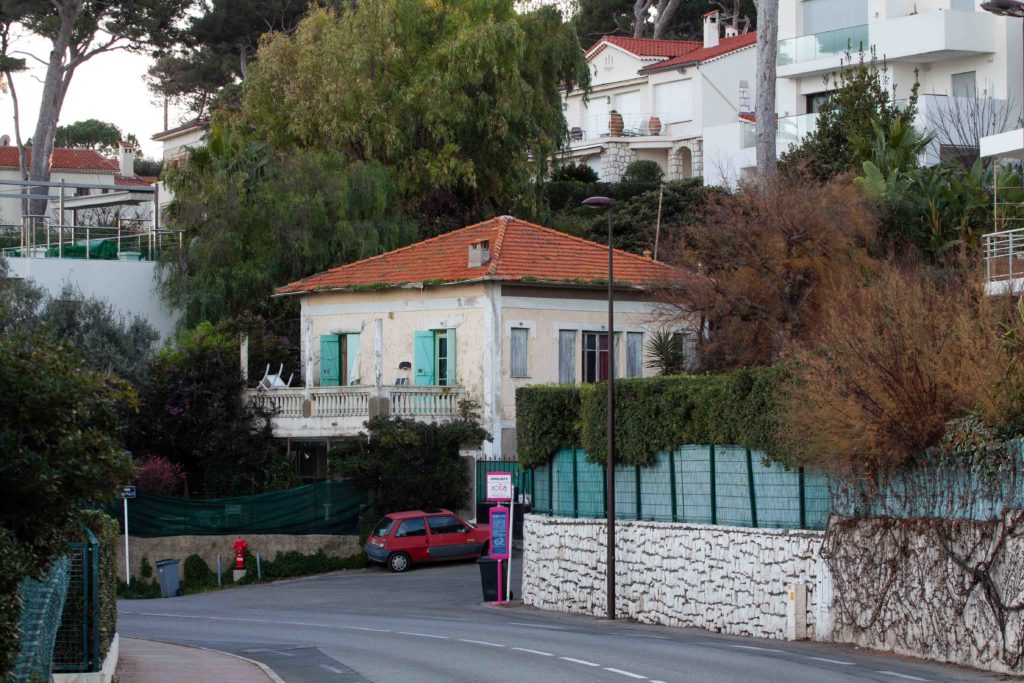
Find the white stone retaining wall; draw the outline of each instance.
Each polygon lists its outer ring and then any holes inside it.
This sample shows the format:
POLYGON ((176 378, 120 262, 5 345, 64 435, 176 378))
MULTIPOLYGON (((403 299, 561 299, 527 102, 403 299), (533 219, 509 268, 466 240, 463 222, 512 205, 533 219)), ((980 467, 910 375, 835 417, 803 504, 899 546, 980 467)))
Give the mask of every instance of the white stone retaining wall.
MULTIPOLYGON (((788 583, 805 583, 807 590, 807 637, 823 639, 829 635, 828 608, 830 593, 827 567, 819 555, 823 532, 747 528, 643 521, 620 521, 617 526, 616 549, 617 614, 645 623, 682 627, 697 627, 728 634, 782 639, 786 637, 788 583)), ((526 604, 542 609, 600 616, 606 614, 605 521, 526 516, 524 531, 523 598, 526 604)))

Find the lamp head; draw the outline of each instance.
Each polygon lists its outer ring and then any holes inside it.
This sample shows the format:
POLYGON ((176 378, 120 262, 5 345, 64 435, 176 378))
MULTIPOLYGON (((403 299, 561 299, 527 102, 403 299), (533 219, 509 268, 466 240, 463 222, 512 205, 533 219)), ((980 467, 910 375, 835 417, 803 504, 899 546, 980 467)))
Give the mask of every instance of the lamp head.
POLYGON ((597 209, 610 207, 616 203, 614 199, 602 196, 596 196, 585 199, 582 204, 591 208, 597 209))
POLYGON ((990 0, 981 4, 981 9, 1000 16, 1006 16, 1018 18, 1024 18, 1024 3, 1017 0, 990 0))

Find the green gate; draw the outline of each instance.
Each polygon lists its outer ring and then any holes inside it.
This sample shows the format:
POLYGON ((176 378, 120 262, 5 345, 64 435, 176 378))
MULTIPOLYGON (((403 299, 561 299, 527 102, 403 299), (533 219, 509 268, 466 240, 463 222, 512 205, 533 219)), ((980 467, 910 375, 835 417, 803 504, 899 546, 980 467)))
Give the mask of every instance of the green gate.
POLYGON ((57 632, 53 655, 53 671, 58 672, 78 672, 99 671, 102 665, 100 660, 99 593, 99 543, 94 534, 85 528, 86 541, 69 543, 67 552, 69 580, 62 618, 57 632))

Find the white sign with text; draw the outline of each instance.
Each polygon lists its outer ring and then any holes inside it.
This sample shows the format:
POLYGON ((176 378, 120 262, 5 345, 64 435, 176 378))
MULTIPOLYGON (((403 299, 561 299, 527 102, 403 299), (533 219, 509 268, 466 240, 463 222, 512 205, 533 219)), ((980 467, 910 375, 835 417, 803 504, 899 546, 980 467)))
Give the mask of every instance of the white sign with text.
POLYGON ((513 493, 512 473, 508 472, 488 472, 486 482, 486 499, 489 501, 512 501, 513 493))

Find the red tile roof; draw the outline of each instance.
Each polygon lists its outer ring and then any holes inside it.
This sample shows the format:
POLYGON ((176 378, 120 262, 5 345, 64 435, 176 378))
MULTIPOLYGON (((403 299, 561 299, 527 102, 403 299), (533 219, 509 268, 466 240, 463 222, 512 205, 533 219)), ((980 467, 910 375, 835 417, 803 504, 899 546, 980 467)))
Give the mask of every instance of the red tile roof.
MULTIPOLYGON (((473 280, 485 280, 579 284, 591 284, 607 278, 608 255, 606 246, 509 216, 501 216, 402 248, 316 274, 276 289, 278 295, 298 294, 324 290, 341 290, 377 285, 399 285, 411 283, 439 284, 473 280), (471 268, 468 264, 469 245, 480 240, 488 240, 490 258, 484 265, 471 268)), ((615 281, 635 286, 680 280, 687 272, 643 256, 616 250, 615 265, 615 281)))
POLYGON ((124 186, 150 186, 158 182, 159 178, 154 176, 124 176, 120 174, 115 174, 115 185, 124 186))
MULTIPOLYGON (((105 157, 93 150, 64 148, 54 148, 51 157, 51 169, 56 170, 68 170, 116 172, 119 168, 118 163, 105 157)), ((17 147, 11 146, 0 147, 0 167, 18 167, 18 152, 17 147)), ((26 149, 26 164, 31 161, 31 147, 26 149)))
POLYGON ((670 59, 661 61, 647 66, 640 69, 640 73, 650 73, 681 66, 699 64, 724 55, 734 51, 753 46, 756 42, 756 31, 732 37, 723 38, 717 46, 706 48, 702 47, 698 49, 670 59))
POLYGON ((703 44, 698 41, 666 40, 660 40, 641 38, 633 38, 621 36, 604 36, 601 40, 589 49, 585 55, 588 60, 596 55, 609 44, 614 45, 639 57, 676 57, 701 48, 703 44))

